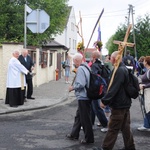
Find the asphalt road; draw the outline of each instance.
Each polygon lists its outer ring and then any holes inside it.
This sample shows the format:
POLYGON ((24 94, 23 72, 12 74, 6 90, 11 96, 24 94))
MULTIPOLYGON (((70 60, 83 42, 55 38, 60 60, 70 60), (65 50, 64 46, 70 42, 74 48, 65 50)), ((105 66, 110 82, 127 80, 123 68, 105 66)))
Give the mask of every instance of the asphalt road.
MULTIPOLYGON (((71 141, 66 139, 65 136, 66 134, 70 133, 74 119, 74 116, 76 111, 77 103, 74 98, 71 94, 67 101, 60 104, 52 108, 37 110, 26 112, 22 112, 4 115, 0 115, 0 150, 90 150, 94 147, 100 146, 105 135, 105 133, 101 133, 99 126, 94 130, 95 142, 93 145, 82 145, 77 141, 71 141)), ((137 131, 137 127, 142 125, 143 120, 140 108, 139 101, 134 99, 131 111, 131 125, 137 150, 150 150, 150 142, 149 138, 150 136, 150 132, 141 132, 137 131)), ((115 145, 114 150, 124 147, 122 138, 121 133, 119 133, 117 141, 115 145)), ((82 129, 80 135, 80 140, 84 137, 82 129)))

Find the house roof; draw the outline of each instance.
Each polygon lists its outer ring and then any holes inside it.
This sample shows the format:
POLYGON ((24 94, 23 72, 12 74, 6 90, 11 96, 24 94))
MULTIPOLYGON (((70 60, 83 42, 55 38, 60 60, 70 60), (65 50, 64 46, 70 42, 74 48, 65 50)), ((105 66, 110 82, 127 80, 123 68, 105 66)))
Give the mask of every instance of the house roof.
POLYGON ((64 50, 68 51, 70 49, 64 45, 63 45, 59 43, 54 40, 49 40, 51 41, 47 41, 46 44, 41 47, 45 48, 43 47, 47 48, 45 47, 50 48, 62 48, 64 50))
POLYGON ((67 15, 66 18, 66 27, 71 13, 72 7, 73 6, 69 6, 68 9, 69 10, 67 15))

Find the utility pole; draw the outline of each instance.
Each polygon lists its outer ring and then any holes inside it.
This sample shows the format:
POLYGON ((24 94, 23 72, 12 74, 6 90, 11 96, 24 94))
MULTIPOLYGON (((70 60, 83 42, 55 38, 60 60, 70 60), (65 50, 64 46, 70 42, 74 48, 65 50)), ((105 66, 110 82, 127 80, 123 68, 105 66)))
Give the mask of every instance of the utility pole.
MULTIPOLYGON (((132 18, 132 22, 133 36, 133 41, 135 45, 134 47, 135 59, 136 60, 137 60, 137 56, 136 45, 135 32, 134 23, 134 19, 133 15, 134 13, 133 9, 133 5, 129 4, 129 9, 128 16, 128 20, 127 25, 131 24, 130 23, 130 13, 132 18)), ((126 54, 126 46, 125 48, 125 56, 126 54)))
MULTIPOLYGON (((130 22, 130 14, 131 10, 129 6, 129 10, 127 20, 127 28, 129 26, 130 22)), ((127 46, 125 46, 125 49, 124 56, 126 56, 127 46)))
POLYGON ((131 4, 130 8, 131 7, 132 21, 133 27, 132 25, 133 31, 133 40, 135 45, 134 46, 135 59, 137 62, 137 57, 136 44, 135 34, 134 21, 133 14, 134 14, 133 10, 133 6, 131 4))

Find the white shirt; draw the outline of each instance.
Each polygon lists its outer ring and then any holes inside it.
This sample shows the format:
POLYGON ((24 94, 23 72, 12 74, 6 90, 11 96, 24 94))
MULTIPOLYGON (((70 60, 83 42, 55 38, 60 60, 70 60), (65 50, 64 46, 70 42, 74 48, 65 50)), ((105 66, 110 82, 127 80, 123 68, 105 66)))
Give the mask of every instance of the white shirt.
POLYGON ((24 86, 26 86, 25 74, 27 74, 28 72, 28 71, 20 62, 17 58, 13 57, 12 57, 9 62, 8 66, 7 79, 6 87, 9 88, 17 88, 21 87, 21 73, 23 73, 24 75, 24 86))

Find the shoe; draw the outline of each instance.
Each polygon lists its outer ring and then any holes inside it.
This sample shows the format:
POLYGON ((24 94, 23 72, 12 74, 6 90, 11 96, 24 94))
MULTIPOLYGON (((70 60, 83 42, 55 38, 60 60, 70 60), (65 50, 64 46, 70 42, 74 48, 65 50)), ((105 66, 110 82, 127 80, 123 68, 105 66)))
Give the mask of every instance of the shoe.
POLYGON ((102 125, 99 123, 97 123, 97 126, 100 127, 102 125))
POLYGON ((24 102, 27 102, 26 98, 25 100, 24 98, 24 102))
POLYGON ((135 148, 125 149, 126 148, 122 148, 117 150, 137 150, 135 148))
POLYGON ((146 128, 143 126, 138 128, 137 129, 137 130, 142 131, 150 131, 150 128, 146 128))
POLYGON ((78 137, 74 137, 70 134, 67 134, 66 137, 67 139, 72 140, 78 140, 78 137))
POLYGON ((32 97, 27 97, 27 99, 31 99, 34 100, 36 98, 32 97))
POLYGON ((102 148, 94 147, 93 150, 105 150, 102 148))
MULTIPOLYGON (((92 128, 94 130, 97 128, 93 125, 92 128)), ((83 130, 83 127, 81 125, 81 130, 83 130)))
POLYGON ((101 132, 106 133, 108 130, 108 128, 103 128, 102 127, 101 132))
POLYGON ((80 139, 80 144, 88 144, 86 145, 90 144, 93 144, 94 142, 95 141, 89 142, 87 141, 82 139, 81 141, 80 139))
POLYGON ((19 106, 17 105, 10 105, 10 107, 18 108, 17 107, 19 106))

